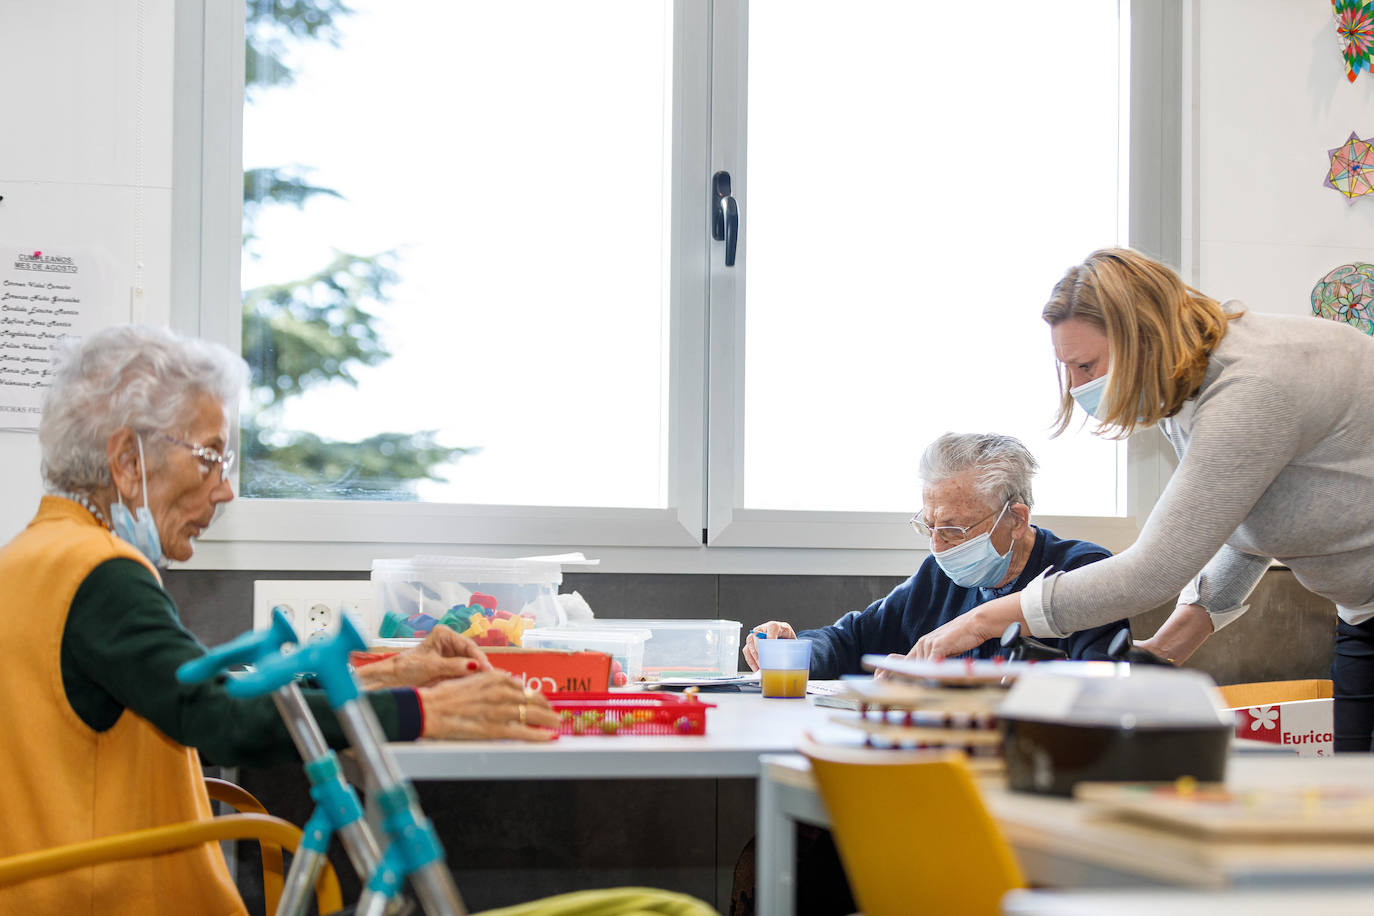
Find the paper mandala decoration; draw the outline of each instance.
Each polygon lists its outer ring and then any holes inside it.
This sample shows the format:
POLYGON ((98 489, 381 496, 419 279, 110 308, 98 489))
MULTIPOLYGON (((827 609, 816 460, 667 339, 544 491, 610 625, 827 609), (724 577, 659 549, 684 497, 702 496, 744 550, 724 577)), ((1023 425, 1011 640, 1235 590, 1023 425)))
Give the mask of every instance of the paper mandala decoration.
POLYGON ((1315 316, 1347 323, 1374 337, 1374 263, 1353 263, 1339 266, 1333 269, 1314 286, 1311 296, 1312 311, 1315 316))
POLYGON ((1329 150, 1330 166, 1324 185, 1340 192, 1346 197, 1348 203, 1353 203, 1354 199, 1374 192, 1374 146, 1369 141, 1360 139, 1353 131, 1347 141, 1339 147, 1329 150))
POLYGON ((1348 80, 1353 82, 1360 72, 1371 73, 1371 52, 1374 48, 1374 3, 1369 0, 1332 0, 1335 18, 1348 80))

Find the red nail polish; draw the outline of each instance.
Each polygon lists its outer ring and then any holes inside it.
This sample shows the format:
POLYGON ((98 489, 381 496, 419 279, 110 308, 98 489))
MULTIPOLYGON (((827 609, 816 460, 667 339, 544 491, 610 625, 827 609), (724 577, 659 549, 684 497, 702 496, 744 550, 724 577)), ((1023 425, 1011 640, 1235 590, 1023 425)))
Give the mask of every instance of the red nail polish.
POLYGON ((478 663, 474 660, 469 660, 466 665, 468 671, 474 671, 478 669, 478 663))

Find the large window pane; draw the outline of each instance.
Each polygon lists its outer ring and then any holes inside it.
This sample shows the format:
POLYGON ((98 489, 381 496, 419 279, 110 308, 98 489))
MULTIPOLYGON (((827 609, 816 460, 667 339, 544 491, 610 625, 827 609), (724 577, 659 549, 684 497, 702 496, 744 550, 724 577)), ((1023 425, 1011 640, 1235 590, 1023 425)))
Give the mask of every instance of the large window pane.
POLYGON ((1124 515, 1124 448, 1074 427, 1057 441, 1046 435, 1058 399, 1052 351, 1039 310, 1064 269, 1097 247, 1124 242, 1123 89, 1119 82, 1121 34, 1116 3, 1100 1, 955 3, 751 1, 749 28, 745 506, 823 510, 913 510, 919 500, 914 471, 923 446, 944 431, 999 431, 1019 436, 1041 460, 1037 511, 1065 515, 1124 515))
POLYGON ((666 250, 671 0, 606 0, 586 5, 550 0, 436 3, 429 0, 349 0, 350 14, 333 1, 249 2, 247 28, 250 53, 244 127, 246 241, 242 275, 246 306, 244 355, 260 374, 245 434, 244 493, 249 496, 408 498, 467 503, 656 507, 665 505, 666 250))

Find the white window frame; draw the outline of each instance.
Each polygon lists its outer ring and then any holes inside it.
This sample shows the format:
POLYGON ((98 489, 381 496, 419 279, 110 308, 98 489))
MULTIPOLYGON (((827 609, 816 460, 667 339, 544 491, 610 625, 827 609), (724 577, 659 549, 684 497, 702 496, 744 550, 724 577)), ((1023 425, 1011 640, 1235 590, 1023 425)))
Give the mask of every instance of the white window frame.
MULTIPOLYGON (((434 552, 511 556, 584 549, 612 572, 908 574, 927 553, 900 513, 783 511, 742 508, 743 308, 738 306, 747 251, 747 180, 744 165, 747 0, 677 0, 674 6, 672 244, 670 260, 668 509, 509 506, 347 501, 239 499, 227 506, 201 541, 191 567, 232 569, 360 569, 374 558, 434 552), (711 174, 722 168, 730 170, 743 215, 738 268, 722 272, 720 245, 710 240, 707 203, 711 174)), ((199 0, 177 4, 174 100, 172 324, 241 350, 240 256, 244 20, 242 0, 199 0)), ((1180 257, 1182 0, 1126 0, 1131 10, 1130 243, 1174 263, 1180 257)), ((1168 478, 1172 458, 1161 436, 1152 431, 1134 436, 1127 446, 1128 514, 1123 518, 1036 516, 1062 536, 1086 538, 1118 551, 1132 542, 1168 478)))

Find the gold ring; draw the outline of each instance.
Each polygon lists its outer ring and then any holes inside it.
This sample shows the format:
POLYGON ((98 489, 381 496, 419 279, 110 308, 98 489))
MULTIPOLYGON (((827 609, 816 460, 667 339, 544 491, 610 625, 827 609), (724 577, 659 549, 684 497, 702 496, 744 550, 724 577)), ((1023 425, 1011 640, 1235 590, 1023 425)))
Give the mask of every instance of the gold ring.
POLYGON ((525 726, 526 722, 527 706, 523 703, 518 706, 519 712, 518 719, 520 726, 525 726))

